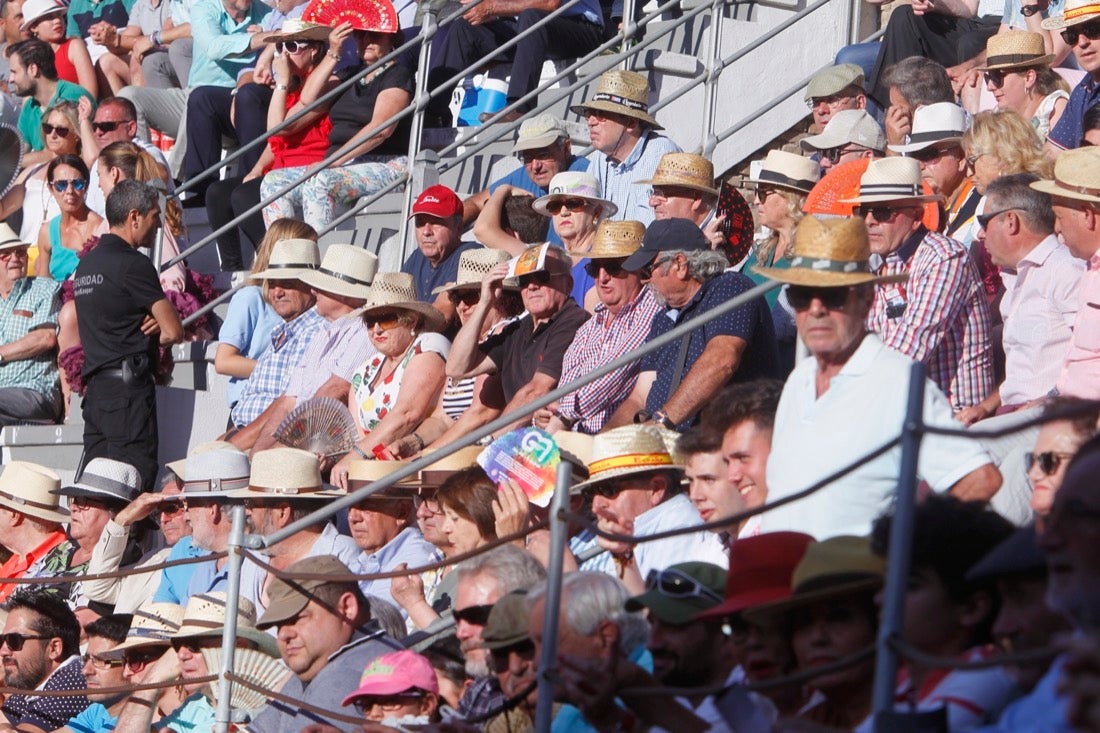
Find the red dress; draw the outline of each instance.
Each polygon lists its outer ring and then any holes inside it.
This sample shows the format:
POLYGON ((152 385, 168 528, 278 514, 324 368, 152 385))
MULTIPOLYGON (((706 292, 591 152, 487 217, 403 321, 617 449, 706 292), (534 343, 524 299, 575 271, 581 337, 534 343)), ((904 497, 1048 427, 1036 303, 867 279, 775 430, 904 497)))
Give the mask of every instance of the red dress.
POLYGON ((76 68, 70 59, 69 53, 70 45, 74 39, 68 37, 58 48, 55 53, 55 62, 58 78, 79 85, 79 81, 76 68))

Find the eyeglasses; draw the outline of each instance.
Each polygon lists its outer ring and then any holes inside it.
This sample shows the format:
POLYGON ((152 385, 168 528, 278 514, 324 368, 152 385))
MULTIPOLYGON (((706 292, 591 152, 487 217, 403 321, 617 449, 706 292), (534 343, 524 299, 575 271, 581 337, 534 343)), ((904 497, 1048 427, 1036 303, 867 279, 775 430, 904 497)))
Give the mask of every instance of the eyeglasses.
POLYGON ((974 154, 967 156, 966 161, 969 168, 973 169, 978 159, 988 154, 984 152, 979 152, 974 154))
POLYGON ((609 277, 616 278, 622 276, 626 272, 623 267, 624 260, 606 259, 600 259, 588 262, 584 266, 584 270, 587 275, 594 279, 598 278, 601 270, 605 271, 609 277))
POLYGON ((173 649, 178 652, 183 649, 193 654, 199 654, 203 648, 214 648, 222 646, 220 632, 217 638, 172 639, 171 642, 173 649))
POLYGON ((120 120, 118 121, 112 121, 92 122, 91 125, 94 131, 99 132, 113 132, 121 125, 128 124, 134 120, 120 120))
POLYGON ((487 605, 479 605, 469 606, 462 609, 454 609, 452 613, 456 622, 463 621, 469 624, 474 625, 483 626, 487 624, 490 613, 494 607, 491 603, 487 605))
POLYGON ((80 656, 82 665, 86 666, 90 662, 95 669, 102 670, 108 669, 114 667, 121 667, 126 663, 122 660, 112 660, 102 659, 87 653, 80 656))
POLYGON ((1073 26, 1063 29, 1061 32, 1062 37, 1069 46, 1076 46, 1081 36, 1083 36, 1089 40, 1096 40, 1100 39, 1100 22, 1092 21, 1078 26, 1073 26))
POLYGON ((572 212, 579 212, 585 210, 589 203, 587 200, 579 198, 568 198, 564 199, 556 199, 551 201, 546 204, 547 211, 552 215, 557 215, 564 208, 572 212))
POLYGON ((758 186, 756 190, 756 196, 759 200, 762 203, 766 201, 768 197, 774 194, 780 193, 778 189, 767 187, 758 186))
POLYGON ((75 509, 81 510, 98 509, 108 509, 108 504, 98 500, 82 496, 72 496, 69 501, 70 510, 75 509))
POLYGON ((986 229, 991 221, 1000 215, 1017 209, 1017 207, 1010 207, 993 212, 975 215, 975 218, 982 230, 986 229))
POLYGON ((906 156, 923 163, 927 163, 935 161, 954 150, 957 146, 931 146, 923 149, 907 152, 906 156))
POLYGON ((442 508, 437 500, 433 497, 427 497, 420 494, 414 494, 413 499, 414 508, 418 511, 422 508, 426 509, 431 515, 439 515, 443 514, 442 508))
POLYGON ((387 313, 365 314, 363 320, 368 329, 379 328, 383 331, 393 330, 402 324, 402 318, 396 313, 391 312, 387 313))
POLYGON ((11 651, 16 652, 20 651, 27 640, 47 640, 54 637, 42 635, 25 635, 18 632, 9 632, 0 635, 0 646, 6 645, 11 651))
POLYGON ((50 182, 50 185, 56 192, 61 193, 65 192, 71 184, 74 191, 78 193, 82 192, 86 189, 87 181, 83 179, 61 179, 50 182))
POLYGON ((522 275, 517 278, 520 288, 524 289, 533 284, 541 287, 549 285, 553 279, 554 275, 546 271, 539 271, 537 272, 522 275))
POLYGON ((835 109, 845 103, 856 99, 852 96, 847 96, 834 95, 826 97, 819 97, 813 98, 806 103, 811 110, 823 104, 828 106, 831 109, 835 109))
POLYGON ((862 149, 858 147, 850 147, 841 146, 827 149, 820 150, 820 156, 822 160, 826 160, 833 164, 837 164, 842 156, 849 153, 862 152, 862 149))
POLYGON ((687 574, 674 569, 659 570, 655 569, 649 571, 645 582, 647 591, 655 590, 666 597, 682 599, 695 598, 702 598, 720 603, 725 599, 687 574))
POLYGON ((0 250, 0 259, 8 259, 16 257, 20 258, 24 258, 28 257, 28 247, 23 246, 21 247, 16 247, 4 250, 0 250))
POLYGON ((536 649, 534 643, 529 639, 525 639, 521 641, 506 647, 491 650, 491 655, 494 669, 498 674, 508 671, 510 664, 510 657, 513 653, 524 659, 533 660, 536 649))
POLYGON ((160 504, 158 508, 158 513, 165 516, 173 516, 180 513, 184 510, 183 501, 168 501, 160 504))
POLYGON ((356 698, 353 702, 354 707, 361 715, 365 715, 376 707, 385 712, 395 712, 423 698, 425 694, 418 692, 407 692, 389 696, 379 696, 369 695, 356 698))
POLYGON ((869 214, 876 223, 888 223, 893 221, 902 209, 885 206, 861 206, 857 208, 859 217, 866 218, 869 214))
POLYGON ((847 302, 851 287, 827 287, 823 288, 791 285, 787 289, 787 300, 795 311, 804 311, 810 308, 813 300, 819 300, 824 307, 829 310, 838 310, 843 308, 847 302))
POLYGON ((475 306, 480 300, 480 290, 470 290, 466 291, 452 291, 447 295, 451 304, 456 306, 461 303, 469 307, 475 306))
POLYGON ((1052 475, 1058 471, 1062 461, 1071 459, 1074 454, 1054 451, 1048 451, 1040 453, 1035 453, 1029 452, 1024 454, 1026 470, 1030 471, 1032 467, 1037 466, 1042 474, 1046 476, 1052 475))
POLYGON ((521 151, 519 157, 525 165, 540 161, 545 161, 554 160, 557 155, 557 144, 549 147, 521 151))
POLYGON ((146 666, 156 661, 161 657, 163 652, 159 650, 154 652, 138 653, 127 654, 124 656, 123 663, 128 670, 132 672, 138 672, 146 666))
POLYGON ((275 43, 275 50, 279 53, 284 53, 295 54, 310 47, 310 43, 302 41, 280 41, 275 43))
POLYGON ((66 138, 71 131, 71 128, 63 126, 57 126, 46 123, 42 123, 42 128, 44 135, 49 135, 54 134, 62 138, 66 138))
POLYGON ((662 200, 667 200, 674 197, 683 198, 696 198, 699 194, 693 189, 675 186, 654 186, 649 189, 648 194, 648 198, 654 198, 662 200))
POLYGON ((1011 72, 1007 72, 1003 70, 995 70, 997 69, 984 72, 983 77, 985 82, 994 88, 999 88, 1003 86, 1006 74, 1011 72))
POLYGON ((1023 5, 1020 9, 1021 14, 1025 17, 1030 17, 1037 14, 1041 12, 1041 8, 1039 4, 1032 5, 1023 5))
POLYGON ((589 499, 597 495, 606 498, 613 498, 623 491, 634 488, 641 488, 643 484, 636 479, 622 478, 624 479, 612 480, 603 482, 584 488, 582 492, 583 496, 589 499))

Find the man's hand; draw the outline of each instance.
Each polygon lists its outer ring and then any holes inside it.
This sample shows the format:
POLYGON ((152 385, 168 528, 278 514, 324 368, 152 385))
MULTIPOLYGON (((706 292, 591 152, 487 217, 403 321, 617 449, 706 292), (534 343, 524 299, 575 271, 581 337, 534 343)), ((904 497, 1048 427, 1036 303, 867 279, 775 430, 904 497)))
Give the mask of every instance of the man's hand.
POLYGON ((108 45, 107 40, 111 31, 117 34, 117 30, 110 23, 101 20, 90 26, 88 30, 88 36, 96 43, 106 46, 108 45))
POLYGON ((141 520, 152 515, 159 507, 163 503, 167 501, 179 501, 177 496, 166 496, 154 493, 143 493, 138 496, 117 514, 114 521, 122 527, 129 527, 141 520))
POLYGON ((935 12, 935 5, 934 0, 911 0, 912 11, 914 15, 921 16, 927 13, 935 12))
POLYGON ((909 111, 897 105, 893 105, 887 109, 885 117, 885 132, 888 144, 895 145, 905 144, 906 138, 911 133, 912 118, 909 111))
MULTIPOLYGON (((410 574, 405 576, 395 576, 391 580, 390 594, 394 601, 406 609, 418 602, 425 602, 424 586, 421 577, 417 574, 410 574)), ((407 563, 402 563, 393 568, 395 572, 409 569, 407 563)))
POLYGON ((487 306, 491 306, 497 303, 503 292, 503 281, 508 273, 509 262, 504 262, 497 265, 483 278, 480 295, 479 306, 483 303, 487 306))
POLYGON ((147 336, 158 335, 161 331, 159 322, 152 315, 147 315, 141 325, 141 330, 143 334, 147 336))
MULTIPOLYGON (((482 2, 466 11, 462 17, 473 26, 481 25, 496 20, 499 16, 493 11, 494 0, 483 0, 482 2)), ((462 0, 462 5, 467 5, 473 0, 462 0)))
MULTIPOLYGON (((634 521, 623 519, 608 507, 602 507, 595 511, 598 529, 605 532, 622 535, 633 535, 634 529, 634 521)), ((599 537, 597 541, 600 546, 608 550, 612 555, 619 556, 628 555, 633 549, 633 545, 599 537)))
POLYGON ((93 115, 92 102, 85 96, 80 96, 78 103, 78 121, 82 123, 91 121, 93 115))
POLYGON ((726 241, 726 237, 722 230, 722 226, 726 218, 724 214, 712 217, 711 222, 706 225, 703 230, 704 235, 710 245, 712 250, 720 251, 726 241))

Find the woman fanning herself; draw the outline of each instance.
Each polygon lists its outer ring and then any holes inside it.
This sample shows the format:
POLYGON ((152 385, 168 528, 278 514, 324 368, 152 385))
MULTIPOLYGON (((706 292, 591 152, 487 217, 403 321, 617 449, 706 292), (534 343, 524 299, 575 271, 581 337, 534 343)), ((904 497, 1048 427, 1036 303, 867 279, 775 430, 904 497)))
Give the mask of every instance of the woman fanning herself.
POLYGON ((404 273, 380 273, 375 277, 367 302, 361 312, 371 340, 379 353, 360 367, 352 378, 348 400, 349 408, 357 420, 361 436, 356 445, 331 471, 331 481, 346 490, 350 461, 375 456, 374 449, 410 435, 431 412, 435 405, 445 381, 445 364, 450 342, 437 332, 443 325, 443 316, 430 305, 419 302, 412 277, 404 273))
MULTIPOLYGON (((403 175, 408 165, 407 152, 411 122, 409 115, 381 129, 375 128, 411 105, 415 85, 412 72, 391 59, 374 70, 336 99, 329 111, 332 126, 326 155, 332 155, 363 133, 374 130, 372 135, 344 153, 329 167, 275 201, 264 210, 265 222, 280 218, 300 218, 319 228, 331 223, 346 205, 380 190, 403 175)), ((359 22, 361 27, 342 22, 329 35, 329 50, 304 85, 299 101, 288 113, 293 114, 316 101, 327 87, 334 71, 340 58, 339 52, 347 38, 354 38, 363 66, 370 66, 391 52, 402 41, 393 9, 389 3, 376 3, 386 6, 390 17, 380 17, 376 23, 359 22)), ((300 179, 307 168, 301 166, 274 171, 264 176, 260 195, 265 199, 287 185, 300 179)), ((349 75, 360 69, 350 69, 349 75)))
POLYGON ((86 204, 87 188, 90 176, 88 168, 78 155, 67 154, 56 158, 48 164, 46 173, 48 185, 61 211, 60 215, 43 224, 38 237, 39 254, 36 263, 36 275, 61 281, 67 279, 75 270, 79 259, 78 254, 90 238, 96 233, 103 221, 101 217, 90 210, 86 204))

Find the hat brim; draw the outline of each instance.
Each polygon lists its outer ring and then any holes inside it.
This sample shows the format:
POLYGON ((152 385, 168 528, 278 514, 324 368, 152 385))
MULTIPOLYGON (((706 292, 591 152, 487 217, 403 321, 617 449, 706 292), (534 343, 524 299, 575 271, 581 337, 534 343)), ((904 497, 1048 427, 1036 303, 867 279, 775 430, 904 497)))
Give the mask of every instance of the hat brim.
POLYGON ((63 496, 89 498, 114 503, 120 506, 125 506, 130 503, 129 499, 117 495, 103 490, 84 486, 74 485, 51 490, 51 493, 63 496))
POLYGON ((722 604, 698 614, 694 619, 702 621, 719 620, 726 617, 743 612, 747 609, 777 602, 790 596, 789 585, 771 587, 747 589, 725 599, 722 604))
POLYGON ((1071 26, 1087 22, 1100 16, 1100 12, 1095 13, 1089 13, 1077 18, 1067 21, 1064 15, 1046 19, 1041 22, 1041 27, 1045 30, 1059 30, 1071 26))
POLYGON ((53 15, 60 14, 65 16, 69 10, 63 6, 61 7, 54 7, 29 19, 25 19, 20 27, 20 31, 25 33, 29 31, 34 24, 53 15))
POLYGON ((840 287, 872 283, 885 283, 902 282, 908 279, 908 273, 881 276, 866 272, 845 273, 813 270, 804 268, 781 268, 752 266, 752 271, 767 278, 787 284, 801 286, 840 287))
POLYGON ((299 493, 266 492, 247 488, 226 492, 226 498, 235 499, 251 499, 261 501, 265 500, 300 501, 328 499, 341 497, 347 494, 333 485, 322 484, 323 489, 314 491, 306 491, 299 493))
POLYGON ((315 270, 308 268, 279 268, 275 269, 269 269, 258 272, 249 276, 252 280, 264 280, 268 279, 277 280, 301 280, 303 276, 309 273, 315 272, 315 270))
POLYGON ((930 194, 918 196, 900 196, 889 194, 871 194, 873 195, 859 196, 851 198, 839 199, 839 203, 850 204, 873 203, 900 202, 909 202, 915 205, 931 202, 938 202, 942 200, 941 196, 930 194))
POLYGON ((326 42, 332 29, 326 26, 318 26, 299 31, 288 33, 278 33, 268 37, 265 42, 272 43, 293 41, 326 42))
POLYGON ((638 272, 654 261, 659 252, 658 250, 646 249, 643 246, 627 257, 622 266, 626 270, 630 272, 638 272))
POLYGON ((665 186, 683 188, 694 190, 714 195, 719 195, 718 189, 711 186, 707 186, 700 184, 675 180, 664 179, 655 175, 654 178, 634 181, 635 185, 665 186))
POLYGON ((632 612, 648 609, 650 615, 665 623, 679 626, 698 619, 701 613, 705 613, 709 609, 692 606, 692 601, 699 601, 698 597, 689 600, 669 598, 656 590, 652 590, 628 599, 624 603, 625 610, 632 612))
POLYGON ((962 139, 962 135, 951 135, 946 137, 901 145, 888 145, 887 148, 893 152, 904 153, 913 152, 923 150, 932 146, 948 143, 961 144, 962 139))
POLYGON ((424 320, 424 329, 430 331, 437 332, 441 331, 445 324, 444 316, 430 304, 419 302, 410 302, 406 301, 389 304, 382 304, 362 307, 353 311, 352 315, 360 317, 368 313, 386 310, 407 310, 422 316, 424 320))
POLYGON ((750 621, 767 619, 794 609, 817 602, 844 596, 861 591, 874 589, 883 586, 883 577, 870 576, 862 579, 849 581, 832 586, 802 593, 797 592, 784 599, 751 607, 744 610, 744 616, 750 621))
MULTIPOLYGON (((54 521, 59 523, 63 523, 69 520, 70 516, 68 511, 60 507, 53 509, 35 506, 28 504, 21 504, 10 500, 0 495, 0 507, 8 509, 16 512, 48 521, 54 521)), ((50 493, 55 493, 52 489, 50 493)))
POLYGON ((329 293, 351 298, 365 300, 370 296, 370 284, 357 285, 328 274, 317 271, 304 271, 297 279, 313 288, 329 293))
POLYGON ((1008 62, 977 67, 977 71, 986 71, 1003 69, 1024 68, 1028 68, 1036 66, 1041 66, 1050 65, 1055 58, 1055 54, 1049 54, 1022 62, 1008 62))
POLYGON ((119 660, 124 658, 126 651, 141 649, 150 649, 161 648, 167 650, 171 645, 171 641, 167 639, 143 638, 132 637, 134 638, 126 638, 123 642, 112 648, 96 655, 109 660, 119 660))
POLYGON ((560 139, 567 139, 567 134, 556 131, 550 131, 537 136, 522 140, 517 140, 512 149, 513 153, 546 148, 550 146, 560 139))
POLYGON ((618 206, 611 200, 580 194, 555 193, 543 196, 533 200, 532 207, 535 211, 544 216, 551 217, 552 215, 547 209, 547 204, 556 199, 580 198, 602 206, 603 207, 602 218, 610 218, 618 212, 618 206))
POLYGON ((613 479, 635 474, 669 470, 683 472, 684 467, 680 465, 669 463, 671 464, 638 466, 609 469, 600 473, 597 477, 575 484, 571 488, 570 493, 574 495, 581 493, 585 489, 603 483, 613 479))
POLYGON ((1079 192, 1059 186, 1055 180, 1049 180, 1045 179, 1029 184, 1032 189, 1051 195, 1053 197, 1083 201, 1094 203, 1100 203, 1100 196, 1079 192))
POLYGON ((578 116, 585 117, 589 114, 589 110, 605 111, 641 120, 656 130, 664 130, 663 126, 651 115, 647 112, 632 109, 609 101, 598 100, 571 106, 570 111, 578 116))
POLYGON ((28 243, 17 240, 9 240, 4 242, 0 242, 0 251, 4 251, 20 247, 27 247, 32 246, 28 243))
MULTIPOLYGON (((813 186, 805 187, 779 181, 755 178, 750 178, 746 179, 752 183, 765 186, 769 188, 775 188, 802 194, 809 194, 812 190, 813 186)), ((816 181, 812 183, 815 185, 820 181, 816 181)))
MULTIPOLYGON (((237 626, 236 635, 237 639, 244 639, 255 644, 257 649, 263 653, 275 658, 281 657, 275 637, 257 628, 237 626)), ((221 638, 223 633, 221 627, 210 629, 200 629, 193 627, 182 626, 178 634, 172 635, 171 640, 177 640, 207 638, 221 638)))

